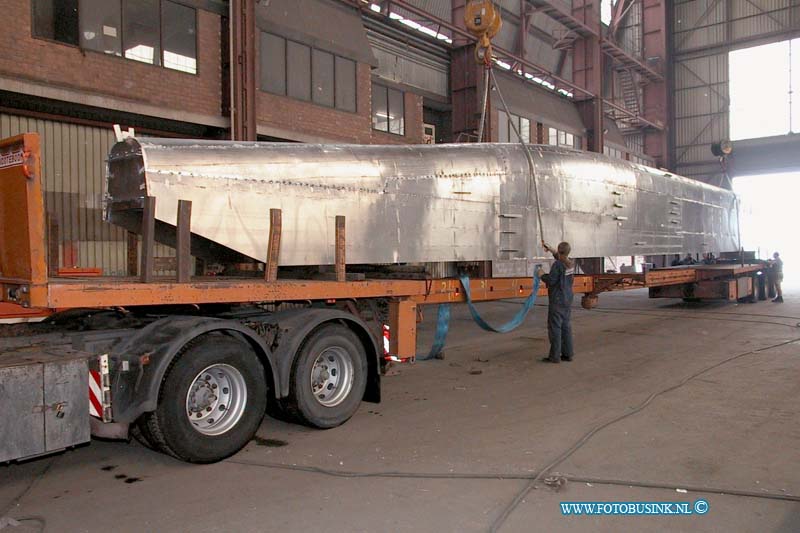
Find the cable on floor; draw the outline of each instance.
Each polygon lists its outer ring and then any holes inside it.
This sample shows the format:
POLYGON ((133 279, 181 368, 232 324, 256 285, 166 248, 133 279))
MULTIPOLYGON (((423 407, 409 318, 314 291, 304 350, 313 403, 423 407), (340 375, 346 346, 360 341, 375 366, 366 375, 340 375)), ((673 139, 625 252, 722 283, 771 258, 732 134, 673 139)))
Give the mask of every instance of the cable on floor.
POLYGON ((689 315, 673 313, 665 313, 658 314, 644 310, 605 309, 591 309, 592 312, 619 314, 634 314, 642 316, 649 316, 661 318, 685 318, 720 321, 748 323, 765 324, 779 325, 792 328, 796 328, 800 327, 800 322, 793 324, 789 324, 773 321, 768 321, 741 319, 714 317, 710 317, 699 314, 689 315))
POLYGON ((39 527, 39 533, 43 533, 46 529, 47 525, 46 519, 44 517, 37 515, 31 515, 14 519, 19 523, 26 522, 31 522, 36 523, 39 527))
MULTIPOLYGON (((780 322, 765 320, 754 320, 716 317, 710 317, 703 314, 693 314, 667 313, 642 309, 625 308, 603 309, 596 308, 586 311, 589 313, 632 314, 658 318, 682 318, 734 322, 753 323, 757 324, 778 325, 792 328, 796 328, 800 327, 800 322, 793 324, 788 324, 780 322)), ((707 313, 716 314, 739 315, 746 316, 768 316, 763 315, 744 313, 721 313, 710 311, 707 313)), ((521 305, 521 302, 513 300, 499 300, 492 303, 499 303, 517 305, 521 305)), ((777 317, 792 320, 800 320, 798 317, 777 317)), ((583 308, 578 306, 573 306, 573 309, 577 309, 583 310, 583 308)), ((535 304, 541 307, 547 307, 547 304, 535 304)))
POLYGON ((693 309, 688 307, 677 309, 673 311, 666 309, 638 308, 634 308, 606 307, 605 310, 638 311, 654 311, 678 315, 685 311, 700 313, 706 313, 736 316, 763 317, 766 318, 776 318, 790 320, 796 320, 800 321, 800 317, 795 316, 777 315, 755 313, 739 312, 716 311, 708 309, 696 308, 693 309))
POLYGON ((609 485, 646 488, 670 490, 684 490, 688 492, 713 494, 754 498, 760 498, 774 500, 800 502, 800 496, 788 494, 780 494, 768 492, 761 492, 701 486, 665 484, 660 483, 610 479, 580 476, 564 475, 564 478, 571 482, 579 482, 603 485, 609 485))
MULTIPOLYGON (((0 517, 5 516, 33 489, 38 482, 42 480, 56 461, 56 457, 54 455, 49 461, 40 473, 33 477, 26 487, 3 508, 0 512, 0 517)), ((22 519, 15 519, 19 521, 22 519)))
MULTIPOLYGON (((331 477, 351 479, 356 478, 377 478, 451 480, 484 480, 503 481, 532 480, 537 478, 540 474, 496 473, 481 474, 477 473, 437 473, 386 471, 372 472, 361 472, 330 469, 314 466, 289 465, 284 463, 265 462, 231 459, 226 462, 240 465, 317 474, 331 477)), ((690 492, 703 493, 800 502, 800 496, 767 492, 759 492, 725 488, 676 484, 666 484, 628 480, 621 480, 569 475, 562 475, 565 479, 571 482, 582 482, 603 485, 615 485, 670 490, 682 489, 690 492)))
POLYGON ((536 483, 580 449, 596 434, 602 430, 631 416, 645 409, 655 398, 678 389, 694 379, 714 369, 743 357, 777 348, 800 341, 800 337, 735 355, 709 366, 684 378, 676 384, 651 394, 642 403, 628 411, 608 421, 597 425, 584 434, 578 441, 548 464, 535 478, 529 481, 491 525, 490 531, 494 533, 499 530, 511 514, 519 505, 528 493, 535 487, 536 483))

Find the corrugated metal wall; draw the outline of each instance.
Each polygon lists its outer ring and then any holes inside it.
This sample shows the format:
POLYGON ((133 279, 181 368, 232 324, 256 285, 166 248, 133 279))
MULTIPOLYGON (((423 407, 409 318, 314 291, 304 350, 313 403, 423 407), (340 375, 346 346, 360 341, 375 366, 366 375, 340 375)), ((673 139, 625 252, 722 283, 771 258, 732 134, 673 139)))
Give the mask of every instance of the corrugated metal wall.
POLYGON ((642 7, 641 3, 637 2, 632 4, 627 11, 622 23, 617 32, 617 41, 622 47, 640 57, 642 56, 643 45, 642 38, 642 7))
POLYGON ((800 30, 800 4, 794 0, 755 0, 724 2, 717 0, 675 0, 673 13, 674 69, 674 117, 672 125, 675 169, 680 174, 716 184, 722 183, 722 171, 716 158, 710 151, 711 144, 729 138, 729 91, 728 54, 730 50, 767 42, 781 41, 797 35, 800 30))
POLYGON ((710 150, 711 145, 729 136, 728 58, 726 53, 684 59, 675 63, 674 71, 675 87, 674 95, 675 109, 675 119, 674 124, 676 172, 690 177, 707 178, 708 165, 698 165, 698 163, 710 163, 713 168, 711 173, 716 174, 721 170, 710 150))
POLYGON ((380 66, 372 72, 385 80, 418 88, 449 99, 449 57, 446 48, 435 48, 430 45, 426 51, 410 42, 402 43, 390 34, 381 33, 386 29, 376 24, 371 28, 367 28, 367 37, 372 47, 372 51, 380 66))
MULTIPOLYGON (((127 244, 125 231, 102 220, 102 211, 107 155, 115 139, 114 132, 110 129, 0 113, 0 138, 26 133, 39 133, 41 138, 43 183, 46 214, 58 225, 59 243, 59 266, 100 267, 105 275, 125 275, 127 271, 126 249, 127 244)), ((158 245, 155 256, 174 257, 174 250, 158 245)))
POLYGON ((685 53, 712 46, 723 46, 732 41, 774 34, 793 28, 797 29, 797 11, 800 7, 794 0, 753 0, 726 2, 715 0, 693 0, 675 2, 674 24, 675 30, 675 51, 685 53))

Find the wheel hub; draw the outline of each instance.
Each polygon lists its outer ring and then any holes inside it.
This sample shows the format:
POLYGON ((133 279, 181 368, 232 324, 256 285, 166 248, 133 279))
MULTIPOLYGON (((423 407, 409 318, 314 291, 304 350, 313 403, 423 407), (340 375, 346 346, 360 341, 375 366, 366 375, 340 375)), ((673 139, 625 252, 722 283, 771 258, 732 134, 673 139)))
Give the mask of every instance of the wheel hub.
POLYGON ((343 347, 328 347, 319 354, 312 367, 311 374, 311 387, 314 396, 319 403, 327 407, 336 406, 347 398, 352 388, 354 372, 353 361, 349 353, 343 347))
POLYGON ((195 378, 189 388, 186 401, 186 415, 196 430, 203 434, 211 436, 219 435, 226 432, 236 425, 241 418, 246 404, 247 390, 243 375, 233 366, 222 364, 216 364, 208 367, 199 373, 195 378))

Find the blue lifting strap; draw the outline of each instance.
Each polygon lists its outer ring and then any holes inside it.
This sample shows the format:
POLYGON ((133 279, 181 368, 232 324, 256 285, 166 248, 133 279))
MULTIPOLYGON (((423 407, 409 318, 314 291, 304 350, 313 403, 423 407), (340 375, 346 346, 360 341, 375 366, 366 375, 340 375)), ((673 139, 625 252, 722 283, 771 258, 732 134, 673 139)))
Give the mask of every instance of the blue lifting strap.
POLYGON ((460 280, 464 290, 468 307, 471 314, 475 322, 484 330, 499 333, 506 333, 512 331, 521 325, 524 321, 528 313, 535 303, 540 283, 540 279, 534 275, 534 285, 531 293, 524 303, 522 307, 514 317, 508 322, 502 325, 495 327, 491 325, 482 318, 478 312, 472 301, 471 296, 469 277, 465 275, 461 275, 460 280))
MULTIPOLYGON (((534 307, 541 280, 534 274, 533 283, 533 289, 520 310, 510 321, 497 327, 493 327, 481 317, 471 298, 470 281, 468 275, 461 275, 460 281, 464 291, 468 307, 475 322, 484 330, 499 333, 506 333, 512 331, 521 325, 529 312, 534 307)), ((440 304, 438 309, 437 326, 433 345, 430 352, 426 355, 416 357, 417 360, 425 360, 433 358, 440 354, 444 347, 449 329, 450 313, 450 304, 440 304)))
POLYGON ((450 315, 450 304, 440 304, 438 308, 437 317, 437 325, 435 335, 434 342, 430 351, 427 355, 417 355, 415 360, 426 360, 434 358, 441 354, 444 348, 449 329, 450 315))

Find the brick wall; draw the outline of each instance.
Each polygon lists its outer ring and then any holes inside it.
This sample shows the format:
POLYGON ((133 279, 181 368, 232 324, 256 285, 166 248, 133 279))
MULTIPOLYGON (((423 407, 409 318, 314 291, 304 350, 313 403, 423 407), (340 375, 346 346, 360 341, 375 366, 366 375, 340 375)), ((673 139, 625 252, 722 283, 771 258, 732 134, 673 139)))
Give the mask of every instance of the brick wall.
POLYGON ((198 75, 193 75, 93 51, 83 51, 74 46, 33 38, 31 30, 31 0, 0 0, 0 11, 4 18, 4 28, 0 35, 0 75, 46 83, 50 85, 79 90, 182 111, 216 116, 220 115, 221 70, 220 65, 220 16, 198 9, 198 75))

